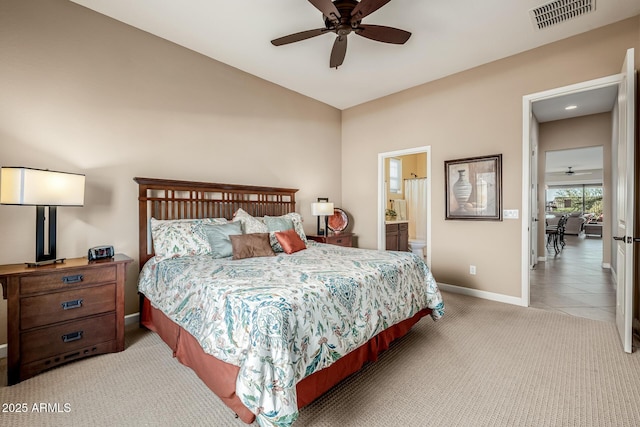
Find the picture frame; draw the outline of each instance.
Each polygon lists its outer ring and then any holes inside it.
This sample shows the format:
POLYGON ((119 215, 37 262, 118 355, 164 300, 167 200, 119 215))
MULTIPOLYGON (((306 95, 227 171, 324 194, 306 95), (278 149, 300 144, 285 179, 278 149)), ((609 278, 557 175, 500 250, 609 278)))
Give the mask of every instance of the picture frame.
POLYGON ((445 192, 446 220, 479 220, 502 221, 502 154, 475 157, 445 161, 445 192))

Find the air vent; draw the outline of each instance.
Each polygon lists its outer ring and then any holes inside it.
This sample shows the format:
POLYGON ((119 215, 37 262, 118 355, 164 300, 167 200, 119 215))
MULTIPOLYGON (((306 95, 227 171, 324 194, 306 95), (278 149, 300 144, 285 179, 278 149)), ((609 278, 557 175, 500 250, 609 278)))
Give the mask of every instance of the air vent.
POLYGON ((543 29, 588 13, 595 11, 595 0, 557 0, 545 4, 529 11, 531 18, 535 26, 539 29, 543 29))

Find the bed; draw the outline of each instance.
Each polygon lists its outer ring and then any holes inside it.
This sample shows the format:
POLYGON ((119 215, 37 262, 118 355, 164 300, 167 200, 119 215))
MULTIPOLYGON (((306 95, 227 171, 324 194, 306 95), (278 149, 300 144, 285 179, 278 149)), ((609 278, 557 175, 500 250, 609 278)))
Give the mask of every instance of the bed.
MULTIPOLYGON (((139 256, 141 268, 138 285, 141 298, 141 324, 157 333, 172 349, 176 358, 195 372, 212 391, 247 424, 256 420, 262 426, 289 426, 297 419, 298 409, 308 404, 388 348, 392 341, 406 334, 414 324, 428 314, 436 321, 444 315, 444 304, 434 279, 424 261, 412 253, 348 248, 306 241, 295 209, 297 189, 222 184, 143 178, 134 178, 139 187, 139 256), (275 221, 294 217, 292 230, 268 232, 269 244, 283 244, 273 256, 246 256, 236 260, 236 241, 261 234, 250 234, 250 223, 241 222, 244 236, 233 236, 233 256, 215 256, 205 248, 173 255, 158 238, 160 227, 210 231, 220 225, 228 228, 240 218, 241 212, 247 220, 275 221), (292 252, 286 238, 294 232, 305 244, 292 252)), ((170 251, 181 245, 171 241, 170 251)), ((189 238, 200 234, 194 230, 189 238)))

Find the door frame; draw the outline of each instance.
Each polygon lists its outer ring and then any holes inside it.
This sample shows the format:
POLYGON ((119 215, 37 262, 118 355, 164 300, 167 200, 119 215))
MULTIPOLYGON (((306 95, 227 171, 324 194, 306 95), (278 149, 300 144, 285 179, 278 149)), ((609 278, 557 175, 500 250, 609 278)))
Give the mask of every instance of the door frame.
POLYGON ((431 146, 423 146, 387 152, 378 153, 378 227, 377 238, 378 250, 386 250, 386 244, 385 216, 386 204, 385 169, 385 159, 392 157, 426 153, 427 203, 426 234, 426 264, 431 267, 431 255, 432 251, 431 238, 431 216, 431 182, 432 171, 431 162, 431 146))
POLYGON ((531 181, 530 177, 531 149, 531 135, 530 128, 533 117, 533 103, 543 100, 610 86, 618 86, 622 80, 622 73, 609 76, 531 94, 523 96, 522 156, 522 215, 521 278, 521 305, 526 307, 530 306, 530 271, 529 267, 530 257, 530 230, 532 218, 532 212, 535 207, 531 207, 531 181))

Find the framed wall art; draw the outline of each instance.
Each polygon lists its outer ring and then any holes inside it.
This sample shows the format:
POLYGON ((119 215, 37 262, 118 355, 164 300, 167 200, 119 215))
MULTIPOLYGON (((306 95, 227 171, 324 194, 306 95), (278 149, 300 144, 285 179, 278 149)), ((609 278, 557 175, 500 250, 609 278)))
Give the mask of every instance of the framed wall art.
POLYGON ((502 154, 445 161, 445 192, 446 220, 487 220, 502 221, 502 154))

